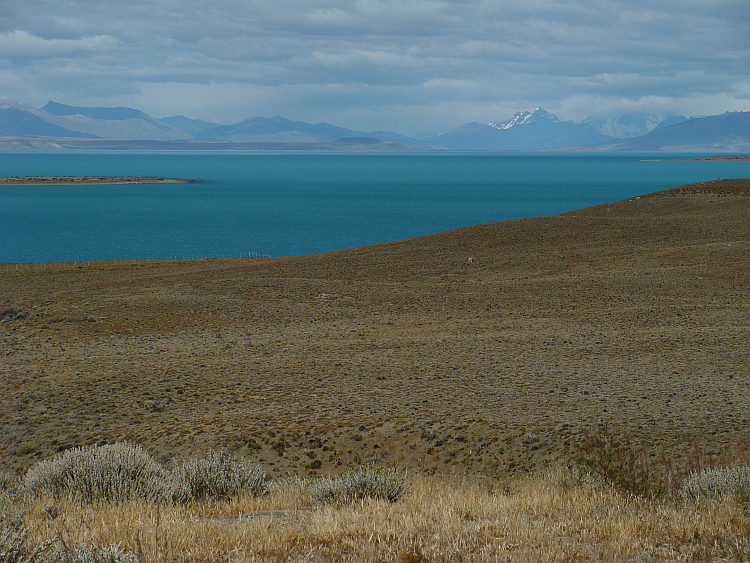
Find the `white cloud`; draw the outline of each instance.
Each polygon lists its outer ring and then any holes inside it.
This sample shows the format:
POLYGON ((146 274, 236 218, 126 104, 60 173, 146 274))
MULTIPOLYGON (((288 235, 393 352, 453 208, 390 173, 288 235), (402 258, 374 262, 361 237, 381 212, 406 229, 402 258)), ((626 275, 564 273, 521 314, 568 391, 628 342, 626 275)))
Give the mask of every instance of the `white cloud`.
POLYGON ((181 113, 197 117, 236 121, 255 114, 279 114, 307 121, 324 117, 338 125, 361 129, 378 129, 392 123, 403 132, 452 128, 464 120, 495 121, 509 117, 514 111, 539 105, 563 113, 561 119, 574 119, 593 108, 652 104, 694 108, 703 100, 707 109, 721 102, 734 110, 746 105, 750 55, 747 27, 750 17, 748 0, 683 0, 676 10, 673 0, 399 0, 259 0, 134 0, 125 4, 95 0, 6 0, 0 7, 0 69, 9 81, 0 86, 0 95, 11 93, 25 103, 44 103, 48 99, 83 105, 130 105, 156 115, 181 113))
POLYGON ((33 35, 25 30, 15 30, 7 33, 0 33, 0 59, 22 60, 29 61, 33 60, 77 56, 94 52, 110 51, 116 47, 115 39, 106 35, 100 35, 75 39, 46 39, 33 35))

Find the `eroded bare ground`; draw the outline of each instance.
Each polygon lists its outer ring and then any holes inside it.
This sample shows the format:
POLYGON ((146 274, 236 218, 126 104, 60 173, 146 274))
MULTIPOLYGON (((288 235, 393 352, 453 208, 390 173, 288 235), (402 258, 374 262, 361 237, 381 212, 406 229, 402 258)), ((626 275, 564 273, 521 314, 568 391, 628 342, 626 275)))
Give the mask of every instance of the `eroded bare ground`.
POLYGON ((750 392, 750 180, 725 180, 686 187, 555 216, 493 223, 406 241, 319 255, 285 258, 64 264, 42 267, 0 265, 0 346, 0 467, 17 472, 70 446, 128 440, 142 444, 163 461, 198 455, 213 447, 256 458, 271 474, 332 472, 367 460, 438 471, 495 474, 508 470, 529 470, 573 458, 581 431, 606 423, 611 430, 642 438, 673 455, 682 455, 696 443, 713 452, 745 447, 749 440, 750 392))

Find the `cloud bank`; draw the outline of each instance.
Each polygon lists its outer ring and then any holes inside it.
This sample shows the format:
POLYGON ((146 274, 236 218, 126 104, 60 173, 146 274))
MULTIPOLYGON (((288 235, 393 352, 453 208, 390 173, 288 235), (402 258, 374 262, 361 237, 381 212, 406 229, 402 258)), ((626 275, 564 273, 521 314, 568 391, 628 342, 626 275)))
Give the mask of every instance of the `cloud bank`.
POLYGON ((6 0, 0 8, 0 96, 42 106, 49 99, 72 105, 134 106, 158 117, 176 114, 222 122, 234 122, 249 116, 281 114, 292 119, 329 122, 360 130, 389 129, 409 134, 444 131, 467 121, 502 121, 518 110, 541 105, 565 119, 581 119, 590 114, 620 111, 677 111, 691 116, 750 109, 750 4, 744 0, 669 0, 521 0, 214 0, 210 3, 193 0, 135 0, 125 3, 96 0, 6 0))

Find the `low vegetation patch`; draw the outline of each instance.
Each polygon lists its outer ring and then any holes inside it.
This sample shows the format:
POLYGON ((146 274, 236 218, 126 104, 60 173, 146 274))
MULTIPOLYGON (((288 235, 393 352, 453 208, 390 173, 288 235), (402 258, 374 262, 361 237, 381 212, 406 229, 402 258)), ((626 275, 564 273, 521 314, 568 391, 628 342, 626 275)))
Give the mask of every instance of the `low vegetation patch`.
POLYGON ((750 516, 737 501, 748 492, 749 466, 695 472, 686 480, 679 495, 636 495, 593 471, 566 470, 505 480, 417 475, 367 464, 336 477, 326 476, 311 482, 292 476, 273 481, 261 470, 247 461, 214 452, 203 458, 190 460, 169 471, 132 443, 79 449, 34 466, 15 486, 10 478, 5 479, 6 494, 0 508, 0 561, 12 563, 102 563, 348 560, 399 562, 438 561, 564 561, 583 560, 631 561, 750 560, 750 516), (136 490, 137 474, 161 483, 136 490), (82 468, 90 469, 93 476, 82 477, 82 468))
POLYGON ((687 478, 680 491, 683 497, 696 500, 702 497, 712 497, 716 498, 727 497, 733 498, 740 502, 746 510, 750 510, 750 465, 745 464, 733 466, 714 468, 708 468, 692 474, 687 478))
POLYGON ((604 426, 594 432, 586 433, 577 444, 579 454, 577 460, 580 468, 597 476, 604 482, 624 492, 649 498, 715 496, 720 492, 737 497, 750 494, 750 470, 745 462, 747 452, 726 451, 720 456, 706 451, 697 445, 678 461, 662 453, 653 452, 646 441, 637 441, 626 436, 617 436, 604 426), (723 466, 728 469, 716 469, 723 466))
POLYGON ((325 476, 310 484, 308 488, 311 498, 316 502, 322 504, 344 504, 356 502, 366 499, 377 499, 395 502, 401 499, 408 491, 411 486, 405 471, 402 473, 394 469, 389 469, 367 464, 357 469, 350 469, 338 477, 331 477, 325 476))
POLYGON ((189 504, 148 502, 136 500, 120 503, 85 504, 72 499, 59 499, 54 519, 48 512, 49 499, 20 496, 14 509, 23 516, 10 539, 21 543, 25 558, 8 561, 138 562, 315 561, 451 562, 456 561, 492 562, 583 561, 744 561, 750 559, 750 517, 732 500, 707 498, 698 503, 676 499, 659 500, 627 494, 595 480, 573 478, 563 473, 529 476, 501 482, 490 479, 453 479, 415 474, 408 493, 395 503, 368 497, 354 503, 316 504, 300 495, 289 495, 284 487, 272 487, 268 494, 258 497, 246 495, 228 500, 189 504))
POLYGON ((246 494, 257 496, 266 495, 269 491, 269 476, 261 469, 247 460, 235 459, 223 453, 211 452, 207 457, 188 461, 175 469, 172 473, 172 477, 174 484, 173 500, 180 502, 200 501, 205 499, 226 500, 246 494))
POLYGON ((168 499, 174 489, 170 473, 139 446, 127 443, 117 443, 110 445, 71 448, 49 460, 39 462, 26 473, 21 482, 22 491, 38 496, 48 495, 56 499, 66 495, 87 503, 100 502, 122 502, 132 499, 141 499, 156 501, 168 499))

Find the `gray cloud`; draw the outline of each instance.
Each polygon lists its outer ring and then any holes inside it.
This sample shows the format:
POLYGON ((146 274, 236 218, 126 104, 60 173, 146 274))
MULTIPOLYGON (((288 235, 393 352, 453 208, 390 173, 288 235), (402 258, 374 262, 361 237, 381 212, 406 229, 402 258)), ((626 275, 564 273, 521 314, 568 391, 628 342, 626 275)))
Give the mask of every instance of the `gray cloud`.
POLYGON ((518 110, 541 105, 567 119, 581 118, 594 110, 640 107, 706 114, 728 110, 750 109, 749 46, 747 32, 750 14, 746 0, 682 1, 676 10, 674 0, 502 0, 279 0, 272 2, 253 0, 136 0, 126 3, 86 0, 6 0, 0 8, 0 96, 41 105, 49 99, 79 105, 130 105, 156 115, 180 113, 220 121, 236 121, 252 115, 282 115, 311 121, 322 119, 357 129, 392 128, 406 133, 451 129, 466 120, 499 121, 518 110))

